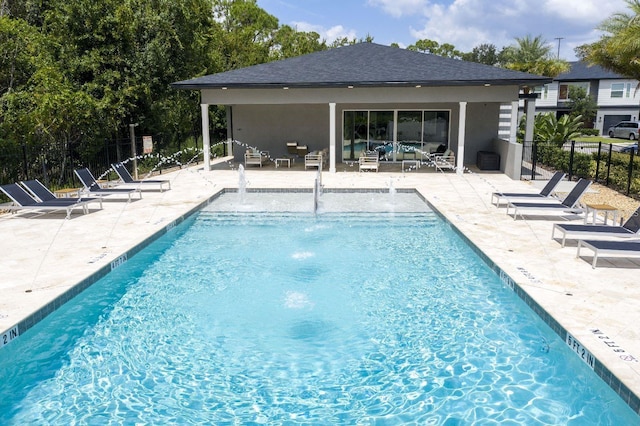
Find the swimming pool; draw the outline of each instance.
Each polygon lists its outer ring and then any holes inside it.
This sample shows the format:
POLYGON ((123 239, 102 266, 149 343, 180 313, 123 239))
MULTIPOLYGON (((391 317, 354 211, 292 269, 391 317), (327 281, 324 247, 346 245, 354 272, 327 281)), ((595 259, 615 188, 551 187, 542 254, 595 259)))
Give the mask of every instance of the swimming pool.
POLYGON ((168 233, 0 351, 1 377, 5 397, 0 403, 0 423, 16 424, 37 423, 199 423, 420 424, 466 424, 510 421, 515 424, 633 424, 638 417, 510 290, 438 216, 430 211, 344 214, 277 213, 277 208, 271 212, 204 211, 168 233))

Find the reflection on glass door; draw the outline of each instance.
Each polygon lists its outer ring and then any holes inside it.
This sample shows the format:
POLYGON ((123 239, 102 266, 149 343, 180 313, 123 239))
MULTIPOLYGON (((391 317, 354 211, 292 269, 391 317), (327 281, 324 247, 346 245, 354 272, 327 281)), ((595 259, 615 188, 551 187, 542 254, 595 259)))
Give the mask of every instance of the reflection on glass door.
POLYGON ((342 155, 343 161, 348 161, 357 160, 363 152, 367 150, 368 133, 368 111, 344 111, 343 132, 343 142, 342 155))
POLYGON ((394 161, 400 161, 404 159, 423 159, 430 153, 438 151, 442 152, 449 147, 450 111, 446 110, 409 110, 387 111, 352 111, 344 110, 343 115, 343 140, 342 155, 343 161, 355 161, 363 154, 367 152, 377 152, 381 160, 394 161))

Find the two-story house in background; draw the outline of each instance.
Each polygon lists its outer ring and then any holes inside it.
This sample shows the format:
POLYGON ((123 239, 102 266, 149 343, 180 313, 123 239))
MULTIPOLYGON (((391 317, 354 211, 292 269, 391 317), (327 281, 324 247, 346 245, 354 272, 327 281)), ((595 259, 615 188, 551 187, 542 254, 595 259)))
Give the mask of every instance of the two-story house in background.
POLYGON ((592 126, 599 130, 601 135, 607 135, 608 128, 621 121, 639 120, 640 114, 640 98, 639 81, 626 78, 615 73, 598 66, 589 66, 584 61, 570 62, 571 67, 569 71, 558 76, 549 84, 536 88, 536 93, 540 94, 536 102, 536 113, 556 112, 558 116, 568 113, 570 109, 567 103, 569 92, 569 87, 576 86, 584 87, 597 103, 597 113, 592 126))

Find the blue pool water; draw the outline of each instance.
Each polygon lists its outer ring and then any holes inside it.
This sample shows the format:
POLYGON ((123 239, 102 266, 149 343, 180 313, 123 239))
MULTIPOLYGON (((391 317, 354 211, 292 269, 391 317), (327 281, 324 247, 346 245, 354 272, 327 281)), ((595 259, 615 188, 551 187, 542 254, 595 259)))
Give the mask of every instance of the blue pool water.
POLYGON ((637 424, 639 418, 505 285, 449 227, 432 212, 335 214, 313 215, 305 213, 265 214, 204 211, 167 234, 0 351, 0 424, 429 424, 616 425, 637 424))

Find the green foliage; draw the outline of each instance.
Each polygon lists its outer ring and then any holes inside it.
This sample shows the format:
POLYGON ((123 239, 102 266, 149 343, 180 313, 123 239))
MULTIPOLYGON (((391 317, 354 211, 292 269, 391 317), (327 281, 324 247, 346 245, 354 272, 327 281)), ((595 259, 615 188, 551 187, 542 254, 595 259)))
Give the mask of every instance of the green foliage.
POLYGON ((461 59, 463 54, 463 53, 459 51, 452 45, 448 43, 440 44, 433 40, 425 39, 416 41, 416 43, 407 47, 407 50, 419 51, 420 52, 434 54, 440 56, 457 59, 461 59))
MULTIPOLYGON (((543 164, 553 169, 568 171, 570 170, 571 152, 562 148, 552 143, 538 143, 536 146, 537 151, 536 160, 538 164, 543 164)), ((578 152, 574 152, 572 168, 572 175, 580 177, 588 178, 593 175, 591 171, 593 159, 591 155, 578 152)))
POLYGON ((630 13, 617 13, 602 22, 598 28, 604 33, 599 40, 591 44, 582 45, 575 49, 580 58, 593 64, 597 64, 607 69, 632 79, 640 80, 640 0, 626 0, 630 13))
POLYGON ((567 101, 567 105, 570 109, 570 116, 573 117, 581 116, 585 122, 591 123, 596 114, 598 107, 596 101, 589 95, 584 87, 570 85, 568 90, 569 100, 567 101))
MULTIPOLYGON (((566 142, 574 139, 582 134, 582 117, 580 116, 571 118, 569 115, 564 115, 558 119, 553 112, 536 114, 534 121, 534 140, 554 144, 559 147, 566 142)), ((526 121, 526 115, 523 115, 520 121, 517 136, 518 140, 522 141, 524 137, 526 121)))
POLYGON ((564 115, 557 119, 555 113, 549 112, 550 113, 539 114, 535 116, 534 133, 534 139, 540 141, 551 143, 560 146, 565 142, 570 140, 580 135, 580 130, 582 126, 582 116, 572 117, 568 115, 564 115))
POLYGON ((473 62, 480 63, 493 66, 498 65, 501 61, 500 55, 498 54, 496 46, 492 44, 480 44, 472 49, 472 51, 468 53, 463 53, 461 57, 463 60, 473 62))
POLYGON ((598 129, 597 129, 584 128, 580 129, 580 136, 599 136, 600 132, 598 129))

